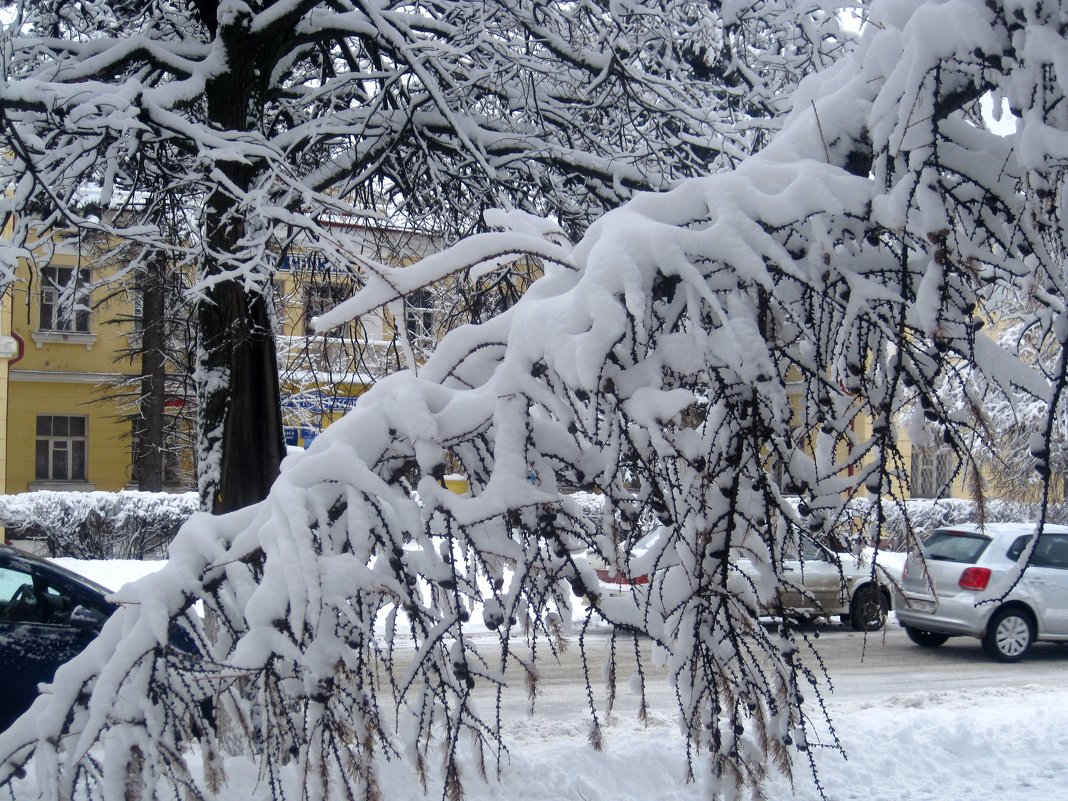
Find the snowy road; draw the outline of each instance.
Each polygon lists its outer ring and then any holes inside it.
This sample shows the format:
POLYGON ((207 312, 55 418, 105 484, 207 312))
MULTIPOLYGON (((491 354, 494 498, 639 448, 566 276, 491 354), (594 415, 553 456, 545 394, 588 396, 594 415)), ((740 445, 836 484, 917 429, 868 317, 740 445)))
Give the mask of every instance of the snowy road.
MULTIPOLYGON (((1068 796, 1068 734, 1062 722, 1068 709, 1068 647, 1040 643, 1026 661, 1012 665, 995 663, 984 654, 977 640, 957 638, 938 649, 921 649, 910 642, 900 628, 893 624, 886 632, 866 636, 840 626, 821 626, 816 643, 835 686, 827 705, 848 760, 832 749, 814 752, 826 798, 831 801, 965 801, 1002 799, 1014 801, 1061 801, 1068 796)), ((528 702, 518 689, 506 691, 502 706, 505 731, 514 755, 507 771, 489 785, 470 781, 471 798, 502 800, 636 801, 655 797, 661 801, 696 801, 705 797, 701 780, 696 785, 685 782, 685 751, 675 723, 673 695, 662 673, 647 677, 651 712, 646 727, 636 722, 637 696, 628 686, 630 668, 621 666, 617 707, 606 730, 608 749, 595 755, 585 742, 589 717, 578 647, 568 650, 559 664, 541 663, 541 688, 535 716, 527 715, 528 702)), ((766 797, 780 801, 818 801, 821 797, 805 764, 799 764, 792 784, 783 777, 771 778, 766 797)), ((600 634, 588 638, 592 675, 599 680, 601 656, 607 656, 608 637, 600 634)), ((599 711, 603 714, 603 681, 595 684, 599 711)), ((478 689, 487 704, 492 695, 484 684, 478 689)))
POLYGON ((923 649, 910 642, 900 627, 893 625, 887 628, 885 639, 881 634, 868 636, 866 644, 863 634, 843 629, 823 629, 817 646, 827 663, 835 688, 832 699, 836 701, 876 700, 881 697, 924 690, 971 690, 1028 684, 1062 688, 1068 685, 1068 649, 1062 645, 1045 643, 1037 644, 1025 660, 1015 664, 998 663, 986 656, 978 640, 970 638, 952 638, 941 648, 923 649))
MULTIPOLYGON (((893 624, 884 632, 865 635, 835 624, 818 627, 818 639, 813 641, 827 667, 834 691, 827 696, 829 704, 876 704, 882 699, 923 690, 927 692, 971 691, 1024 685, 1047 686, 1053 689, 1068 688, 1068 645, 1037 644, 1026 660, 1016 664, 998 664, 985 655, 977 639, 955 637, 938 649, 922 649, 910 642, 901 628, 893 624)), ((586 692, 579 649, 576 642, 562 656, 558 664, 549 659, 539 660, 541 692, 537 704, 538 714, 559 720, 583 716, 586 706, 586 692)), ((662 671, 650 666, 648 641, 642 642, 647 676, 647 694, 654 712, 669 717, 674 708, 674 697, 662 671)), ((598 701, 604 698, 601 666, 608 657, 609 639, 606 634, 587 635, 587 652, 598 701)), ((628 687, 628 679, 634 671, 625 651, 619 662, 620 687, 616 715, 621 718, 635 713, 638 698, 628 687)), ((530 707, 524 690, 516 689, 505 692, 503 708, 508 714, 519 715, 530 707)), ((475 691, 487 698, 492 694, 485 683, 475 691)))
MULTIPOLYGON (((1040 643, 1023 662, 1009 666, 988 660, 976 640, 960 638, 934 650, 917 648, 895 624, 885 632, 864 636, 840 626, 821 626, 817 645, 835 686, 826 703, 848 760, 832 749, 813 749, 826 801, 1065 801, 1068 790, 1068 647, 1040 643)), ((489 764, 489 782, 482 780, 470 759, 463 778, 467 801, 699 801, 707 797, 707 764, 701 756, 694 759, 695 784, 686 782, 686 749, 676 723, 674 697, 663 673, 649 666, 647 693, 651 708, 645 725, 636 720, 637 697, 628 685, 632 667, 620 661, 618 705, 604 730, 607 746, 600 754, 588 746, 589 715, 579 653, 576 642, 558 663, 539 659, 541 689, 534 717, 518 676, 502 699, 502 721, 507 748, 498 775, 489 764)), ((407 759, 395 759, 377 766, 386 801, 416 801, 442 798, 441 772, 434 766, 425 795, 407 759)), ((765 796, 773 801, 822 801, 805 763, 796 766, 793 783, 779 776, 770 778, 765 796)), ((274 801, 252 766, 235 762, 228 768, 232 783, 210 801, 247 798, 253 801, 274 801)), ((152 565, 111 563, 74 566, 107 586, 115 586, 152 569, 152 565)), ((603 721, 604 694, 601 670, 610 642, 604 632, 586 635, 597 705, 603 721)), ((479 706, 491 716, 494 700, 488 680, 475 685, 479 706)), ((14 801, 38 801, 31 783, 14 801)), ((812 732, 814 738, 826 740, 825 732, 812 732)), ((640 641, 647 657, 649 642, 640 641)))

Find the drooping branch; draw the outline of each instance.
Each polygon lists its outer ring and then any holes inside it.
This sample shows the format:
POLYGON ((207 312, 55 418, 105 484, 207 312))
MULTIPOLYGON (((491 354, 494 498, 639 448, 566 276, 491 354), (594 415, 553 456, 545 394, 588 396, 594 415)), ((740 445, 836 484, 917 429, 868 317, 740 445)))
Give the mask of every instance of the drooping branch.
MULTIPOLYGON (((418 373, 401 372, 380 382, 305 454, 287 460, 266 502, 218 519, 200 515, 185 526, 163 575, 126 591, 128 602, 90 651, 61 670, 52 695, 0 738, 0 782, 12 783, 32 759, 46 799, 64 797, 76 782, 92 791, 154 791, 157 781, 195 793, 219 777, 221 745, 203 710, 222 708, 239 723, 240 749, 278 797, 284 792, 286 763, 296 761, 301 793, 327 799, 374 793, 374 753, 394 753, 396 731, 419 767, 442 754, 448 789, 459 789, 457 739, 468 731, 481 742, 500 740, 499 723, 472 704, 471 685, 516 681, 532 669, 509 640, 513 630, 532 646, 554 641, 576 595, 623 637, 648 634, 674 681, 690 753, 708 755, 702 775, 712 794, 730 795, 799 760, 811 767, 823 671, 812 644, 787 621, 769 632, 753 621, 790 579, 782 565, 805 537, 855 548, 877 541, 882 512, 854 521, 848 501, 873 492, 900 502, 909 482, 893 423, 914 404, 960 448, 972 424, 943 402, 938 385, 967 366, 998 383, 1049 401, 1050 379, 988 339, 974 317, 991 292, 1034 285, 1056 296, 1063 266, 1031 215, 1068 149, 1018 153, 1018 139, 995 137, 940 100, 962 87, 996 85, 1015 100, 1044 96, 1043 134, 1061 142, 1064 80, 1037 41, 1065 44, 1057 16, 1043 5, 1021 7, 1028 26, 987 2, 888 3, 881 4, 855 55, 802 85, 792 116, 772 143, 731 172, 686 182, 671 192, 641 196, 598 220, 574 248, 559 239, 559 228, 515 214, 490 218, 506 231, 462 242, 407 274, 378 268, 361 294, 323 322, 337 322, 468 267, 490 276, 505 252, 544 260, 545 271, 516 304, 484 323, 449 333, 418 373), (649 583, 620 598, 602 594, 586 550, 628 575, 650 575, 649 583), (208 757, 208 780, 191 777, 179 746, 194 738, 208 757), (574 487, 599 490, 606 512, 591 522, 567 491, 574 487), (172 625, 186 628, 205 656, 200 659, 170 647, 172 625), (472 492, 459 497, 442 486, 448 464, 463 470, 472 492), (211 639, 189 609, 199 600, 219 627, 211 639), (402 669, 394 653, 399 642, 413 642, 415 659, 402 669), (633 545, 649 532, 657 533, 642 554, 633 545)), ((602 742, 604 716, 593 710, 593 742, 602 742)), ((1051 330, 1068 330, 1051 302, 1051 330)))

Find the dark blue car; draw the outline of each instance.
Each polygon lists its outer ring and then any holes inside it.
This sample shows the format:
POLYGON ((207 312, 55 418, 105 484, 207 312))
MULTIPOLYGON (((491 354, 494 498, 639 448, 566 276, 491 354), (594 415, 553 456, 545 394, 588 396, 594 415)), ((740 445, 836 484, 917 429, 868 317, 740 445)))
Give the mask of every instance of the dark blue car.
POLYGON ((109 590, 64 568, 12 547, 0 544, 0 697, 0 731, 4 730, 29 707, 38 695, 38 684, 51 681, 58 667, 81 651, 97 634, 116 606, 105 599, 109 590))

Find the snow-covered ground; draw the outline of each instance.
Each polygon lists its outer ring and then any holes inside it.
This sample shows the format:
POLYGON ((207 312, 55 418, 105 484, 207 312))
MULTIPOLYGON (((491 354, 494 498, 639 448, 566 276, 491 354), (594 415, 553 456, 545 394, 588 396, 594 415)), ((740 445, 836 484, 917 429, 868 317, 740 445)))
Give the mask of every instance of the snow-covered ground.
MULTIPOLYGON (((1068 731, 1062 723, 1068 704, 1068 691, 1026 686, 981 693, 934 693, 921 691, 880 700, 832 706, 832 715, 849 760, 829 751, 816 754, 826 797, 833 801, 975 801, 1062 801, 1068 794, 1068 731)), ((645 729, 630 721, 617 721, 609 730, 607 749, 595 754, 585 743, 586 729, 577 715, 574 724, 540 720, 536 717, 514 722, 508 727, 514 753, 500 780, 487 784, 472 776, 465 784, 469 799, 543 801, 574 798, 580 801, 692 800, 704 798, 701 782, 686 785, 683 743, 670 718, 654 718, 645 729)), ((805 767, 800 765, 792 788, 786 779, 775 778, 766 790, 768 799, 815 801, 821 797, 805 767)), ((392 764, 383 769, 381 778, 389 799, 418 798, 408 765, 392 764)), ((440 788, 432 788, 430 797, 440 797, 440 788)))
MULTIPOLYGON (((908 692, 888 692, 874 679, 863 692, 849 691, 841 701, 831 695, 829 707, 847 758, 827 748, 814 750, 826 798, 832 801, 966 801, 996 799, 1010 801, 1060 801, 1068 796, 1068 730, 1063 721, 1068 709, 1068 687, 1047 683, 1010 681, 954 690, 917 688, 908 692)), ((500 775, 484 781, 471 766, 463 782, 470 801, 558 801, 629 801, 639 799, 694 801, 705 797, 704 782, 686 783, 685 746, 667 706, 657 706, 644 727, 623 708, 607 729, 607 748, 598 754, 588 746, 585 710, 573 695, 553 689, 539 702, 546 715, 509 714, 505 726, 510 751, 500 775)), ((112 588, 151 572, 163 563, 118 561, 91 562, 59 558, 60 563, 112 588)), ((379 777, 386 801, 414 800, 424 797, 410 765, 402 760, 380 765, 379 777)), ((768 799, 812 801, 821 797, 805 765, 799 765, 792 786, 785 778, 774 778, 767 789, 768 799)), ((269 795, 246 763, 234 762, 229 766, 230 785, 219 798, 268 799, 269 795)), ((1043 664, 1046 670, 1060 671, 1062 660, 1057 656, 1043 664)), ((441 798, 441 783, 429 787, 428 798, 441 798)), ((1068 653, 1063 659, 1064 676, 1068 680, 1068 653)))

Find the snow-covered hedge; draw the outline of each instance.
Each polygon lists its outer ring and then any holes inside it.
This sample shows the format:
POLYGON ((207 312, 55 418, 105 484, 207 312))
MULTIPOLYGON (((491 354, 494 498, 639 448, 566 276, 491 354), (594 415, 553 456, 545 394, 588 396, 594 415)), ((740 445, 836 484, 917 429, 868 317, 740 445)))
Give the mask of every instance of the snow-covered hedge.
POLYGON ((199 507, 196 493, 174 494, 131 491, 116 492, 68 492, 41 491, 0 496, 0 524, 7 528, 8 537, 42 541, 50 556, 92 559, 113 558, 142 558, 163 556, 178 527, 199 507))
MULTIPOLYGON (((909 527, 920 539, 937 527, 977 522, 981 517, 986 523, 1036 521, 1040 515, 1039 504, 1018 501, 991 499, 985 501, 982 516, 978 511, 974 501, 963 499, 909 499, 902 501, 883 500, 881 512, 883 522, 879 546, 882 551, 908 551, 909 527)), ((866 534, 865 522, 877 518, 873 501, 853 500, 846 506, 851 522, 842 526, 840 545, 850 544, 856 547, 869 547, 875 545, 866 534)), ((604 512, 604 496, 592 493, 578 492, 571 496, 581 507, 587 518, 596 523, 602 519, 604 512)), ((1051 504, 1046 513, 1047 523, 1068 524, 1068 504, 1051 504)))
MULTIPOLYGON (((910 499, 901 504, 884 500, 882 507, 884 523, 881 547, 887 550, 906 550, 905 544, 909 541, 907 531, 908 524, 921 537, 937 527, 978 521, 980 516, 973 501, 961 499, 910 499)), ((1040 509, 1038 504, 1006 500, 987 500, 984 504, 983 520, 988 523, 1030 521, 1039 519, 1040 509)), ((1068 505, 1056 504, 1049 507, 1046 518, 1049 523, 1068 524, 1068 505)), ((850 509, 855 510, 859 518, 870 519, 872 512, 870 503, 854 502, 850 509)))

